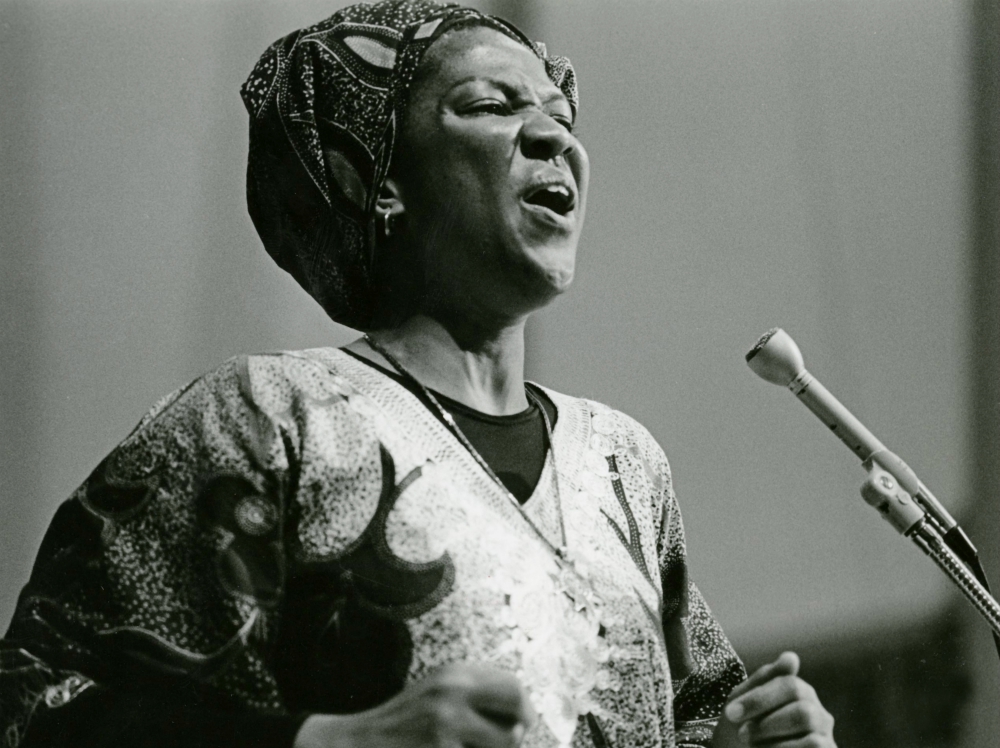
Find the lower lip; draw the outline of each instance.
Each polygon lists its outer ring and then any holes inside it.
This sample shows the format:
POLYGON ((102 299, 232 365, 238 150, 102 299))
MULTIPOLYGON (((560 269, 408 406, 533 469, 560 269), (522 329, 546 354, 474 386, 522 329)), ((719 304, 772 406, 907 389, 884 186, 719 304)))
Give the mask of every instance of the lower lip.
POLYGON ((572 230, 573 222, 571 219, 574 214, 572 210, 565 215, 561 215, 545 207, 527 202, 522 200, 521 203, 522 208, 536 217, 554 227, 566 230, 572 230))

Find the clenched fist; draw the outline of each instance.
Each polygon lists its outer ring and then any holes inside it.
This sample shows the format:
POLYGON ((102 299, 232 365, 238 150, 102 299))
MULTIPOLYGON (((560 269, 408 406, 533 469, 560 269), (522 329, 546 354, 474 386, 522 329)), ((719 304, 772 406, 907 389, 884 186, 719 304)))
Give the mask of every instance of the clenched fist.
POLYGON ((536 719, 524 689, 513 675, 499 670, 467 664, 454 664, 440 669, 421 682, 415 683, 387 702, 371 710, 352 715, 313 715, 306 720, 296 737, 294 748, 516 748, 536 719))

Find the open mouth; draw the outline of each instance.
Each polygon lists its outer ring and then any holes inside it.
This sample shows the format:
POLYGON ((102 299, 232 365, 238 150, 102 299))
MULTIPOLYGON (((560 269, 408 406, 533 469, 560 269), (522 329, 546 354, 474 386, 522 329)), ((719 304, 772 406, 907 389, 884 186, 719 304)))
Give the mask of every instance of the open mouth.
POLYGON ((575 206, 575 197, 569 189, 563 185, 556 184, 543 186, 533 191, 524 197, 525 203, 542 207, 564 217, 570 213, 575 206))

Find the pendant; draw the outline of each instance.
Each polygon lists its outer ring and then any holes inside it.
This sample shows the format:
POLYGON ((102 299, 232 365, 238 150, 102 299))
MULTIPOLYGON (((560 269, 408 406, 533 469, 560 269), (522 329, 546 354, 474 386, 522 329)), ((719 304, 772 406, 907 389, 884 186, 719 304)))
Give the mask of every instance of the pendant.
POLYGON ((556 553, 558 572, 555 582, 558 590, 572 601, 574 608, 577 612, 586 611, 589 617, 599 618, 599 608, 603 602, 595 590, 586 566, 576 559, 572 558, 565 547, 559 547, 556 553))

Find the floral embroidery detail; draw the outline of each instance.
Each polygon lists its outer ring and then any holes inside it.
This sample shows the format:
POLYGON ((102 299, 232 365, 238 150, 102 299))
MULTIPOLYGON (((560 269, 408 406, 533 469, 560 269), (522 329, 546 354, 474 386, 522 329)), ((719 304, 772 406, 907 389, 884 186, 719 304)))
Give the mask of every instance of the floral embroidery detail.
POLYGON ((45 689, 43 698, 47 707, 56 708, 67 704, 88 688, 94 685, 94 681, 73 674, 61 683, 49 686, 45 689))
POLYGON ((241 499, 234 509, 235 520, 240 529, 250 535, 257 536, 265 534, 273 528, 277 521, 277 513, 272 505, 259 496, 246 496, 241 499))
POLYGON ((219 541, 217 550, 216 569, 222 587, 237 599, 247 602, 252 608, 272 609, 281 597, 285 579, 285 566, 282 543, 277 528, 278 510, 281 500, 276 489, 262 494, 250 480, 242 476, 221 474, 212 477, 204 486, 198 497, 201 520, 218 533, 219 541))
POLYGON ((501 574, 499 580, 505 599, 500 621, 511 629, 511 637, 501 648, 501 654, 513 651, 519 655, 521 664, 517 674, 528 689, 533 705, 562 748, 570 745, 580 716, 606 713, 592 695, 593 690, 620 690, 621 682, 617 675, 605 667, 618 651, 610 646, 603 635, 602 616, 603 602, 583 577, 587 572, 586 563, 577 557, 573 562, 575 571, 559 566, 553 558, 546 564, 538 565, 537 559, 525 560, 509 574, 501 574))

